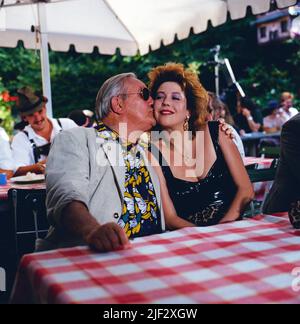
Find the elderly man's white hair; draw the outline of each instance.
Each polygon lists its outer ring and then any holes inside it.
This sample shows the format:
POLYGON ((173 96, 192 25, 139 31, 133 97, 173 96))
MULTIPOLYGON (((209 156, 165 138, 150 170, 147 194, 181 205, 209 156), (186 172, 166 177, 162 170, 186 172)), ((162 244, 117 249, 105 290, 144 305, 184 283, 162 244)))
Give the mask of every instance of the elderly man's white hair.
POLYGON ((123 93, 126 79, 131 78, 137 79, 137 76, 133 73, 123 73, 114 76, 106 80, 100 89, 97 95, 96 102, 96 111, 98 119, 100 120, 108 116, 108 115, 111 110, 111 100, 114 96, 118 96, 119 94, 123 93))

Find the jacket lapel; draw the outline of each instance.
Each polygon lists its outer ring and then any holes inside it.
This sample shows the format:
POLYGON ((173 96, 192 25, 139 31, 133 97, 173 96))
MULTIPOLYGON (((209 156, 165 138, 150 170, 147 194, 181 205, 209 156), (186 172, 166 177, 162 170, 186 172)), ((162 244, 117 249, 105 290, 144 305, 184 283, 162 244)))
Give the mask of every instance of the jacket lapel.
POLYGON ((122 152, 122 148, 120 144, 115 141, 104 141, 102 147, 112 168, 116 181, 119 187, 120 194, 122 199, 123 200, 125 189, 125 177, 126 169, 124 160, 122 152))

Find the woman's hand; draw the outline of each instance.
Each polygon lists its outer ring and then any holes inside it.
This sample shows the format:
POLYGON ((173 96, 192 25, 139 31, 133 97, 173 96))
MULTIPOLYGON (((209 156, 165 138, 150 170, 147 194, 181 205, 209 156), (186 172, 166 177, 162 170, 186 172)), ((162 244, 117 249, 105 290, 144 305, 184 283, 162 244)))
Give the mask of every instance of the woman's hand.
POLYGON ((218 119, 219 124, 220 122, 220 130, 228 136, 229 138, 234 139, 235 137, 233 133, 233 131, 230 125, 226 123, 224 119, 220 118, 221 119, 218 119))

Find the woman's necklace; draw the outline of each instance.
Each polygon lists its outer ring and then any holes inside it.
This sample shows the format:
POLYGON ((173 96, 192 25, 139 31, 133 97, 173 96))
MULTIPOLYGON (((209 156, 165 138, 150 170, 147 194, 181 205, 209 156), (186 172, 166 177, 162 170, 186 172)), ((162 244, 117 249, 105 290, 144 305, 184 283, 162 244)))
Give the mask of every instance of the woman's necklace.
POLYGON ((195 160, 193 156, 193 142, 189 140, 188 142, 186 139, 179 145, 175 145, 173 141, 171 144, 172 150, 173 148, 175 162, 181 162, 176 164, 181 164, 183 157, 183 161, 185 165, 191 166, 191 164, 194 164, 195 160), (178 158, 178 155, 180 155, 180 158, 178 158))

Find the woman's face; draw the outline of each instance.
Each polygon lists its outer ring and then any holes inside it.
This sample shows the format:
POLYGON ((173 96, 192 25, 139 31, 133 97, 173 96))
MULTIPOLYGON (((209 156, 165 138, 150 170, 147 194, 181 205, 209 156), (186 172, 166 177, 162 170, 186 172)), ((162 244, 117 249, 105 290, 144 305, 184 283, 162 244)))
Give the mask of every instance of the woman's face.
POLYGON ((162 128, 169 129, 177 129, 182 130, 185 121, 187 116, 191 116, 187 108, 187 101, 184 93, 179 84, 175 82, 164 82, 160 86, 154 99, 154 110, 155 118, 157 122, 162 128))

